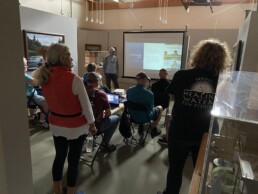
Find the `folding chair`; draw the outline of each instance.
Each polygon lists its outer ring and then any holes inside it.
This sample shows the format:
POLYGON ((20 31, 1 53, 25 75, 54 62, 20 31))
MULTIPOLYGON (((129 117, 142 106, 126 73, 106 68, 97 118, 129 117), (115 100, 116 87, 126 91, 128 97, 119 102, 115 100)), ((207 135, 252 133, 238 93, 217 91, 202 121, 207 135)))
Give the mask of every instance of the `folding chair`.
POLYGON ((105 142, 103 132, 98 132, 98 133, 94 135, 93 146, 93 151, 88 153, 87 151, 86 153, 86 138, 85 140, 83 148, 83 151, 80 159, 87 165, 92 168, 95 161, 98 153, 100 152, 100 149, 104 142, 105 142), (97 145, 97 149, 95 150, 94 151, 94 147, 96 147, 97 145), (82 157, 85 155, 87 155, 86 157, 82 157), (98 139, 100 139, 99 143, 98 140, 98 139))
POLYGON ((134 133, 134 128, 133 124, 142 125, 146 125, 146 123, 148 127, 147 128, 146 134, 144 136, 143 140, 140 144, 143 146, 144 146, 147 136, 150 131, 152 127, 151 123, 151 119, 149 118, 148 109, 146 105, 141 103, 137 103, 129 101, 125 102, 125 108, 127 108, 127 114, 128 114, 130 118, 130 123, 131 129, 134 133), (130 114, 128 110, 132 110, 142 112, 144 115, 145 113, 147 118, 147 122, 143 123, 140 123, 135 120, 133 115, 130 114))

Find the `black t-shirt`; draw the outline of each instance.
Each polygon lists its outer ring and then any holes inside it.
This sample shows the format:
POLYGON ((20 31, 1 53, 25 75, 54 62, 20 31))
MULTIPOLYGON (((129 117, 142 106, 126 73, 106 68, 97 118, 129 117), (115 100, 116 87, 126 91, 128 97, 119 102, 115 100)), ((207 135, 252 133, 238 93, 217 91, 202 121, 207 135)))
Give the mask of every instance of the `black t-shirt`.
POLYGON ((172 111, 172 122, 171 131, 172 135, 175 139, 180 140, 186 141, 190 143, 200 143, 203 133, 208 131, 209 129, 210 120, 211 116, 210 112, 212 108, 213 104, 218 80, 218 76, 214 76, 210 73, 204 70, 196 69, 192 69, 190 70, 183 70, 176 72, 170 84, 167 89, 169 93, 175 96, 174 105, 172 111))
POLYGON ((156 106, 161 105, 163 108, 164 109, 168 107, 169 105, 169 95, 167 91, 166 90, 169 84, 169 81, 166 79, 160 79, 160 80, 152 84, 151 89, 154 95, 154 106, 156 106))

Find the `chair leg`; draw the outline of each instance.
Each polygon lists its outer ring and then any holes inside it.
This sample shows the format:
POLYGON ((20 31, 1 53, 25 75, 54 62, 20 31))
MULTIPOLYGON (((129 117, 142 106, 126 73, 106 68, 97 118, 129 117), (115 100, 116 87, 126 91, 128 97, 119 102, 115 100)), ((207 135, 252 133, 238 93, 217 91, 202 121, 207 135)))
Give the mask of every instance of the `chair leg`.
POLYGON ((148 128, 145 135, 143 141, 139 144, 143 146, 144 146, 146 141, 147 135, 149 134, 150 130, 152 127, 151 122, 149 125, 148 123, 148 128))
MULTIPOLYGON (((166 108, 165 118, 166 116, 169 112, 169 108, 170 107, 166 108)), ((166 120, 164 120, 164 123, 160 126, 162 127, 166 127, 166 120)))
POLYGON ((100 134, 100 135, 102 139, 99 145, 98 146, 97 150, 96 150, 94 155, 92 159, 90 160, 86 159, 81 157, 81 160, 85 162, 85 164, 89 166, 91 168, 92 168, 98 153, 99 152, 101 147, 105 141, 104 139, 104 135, 102 134, 100 134))

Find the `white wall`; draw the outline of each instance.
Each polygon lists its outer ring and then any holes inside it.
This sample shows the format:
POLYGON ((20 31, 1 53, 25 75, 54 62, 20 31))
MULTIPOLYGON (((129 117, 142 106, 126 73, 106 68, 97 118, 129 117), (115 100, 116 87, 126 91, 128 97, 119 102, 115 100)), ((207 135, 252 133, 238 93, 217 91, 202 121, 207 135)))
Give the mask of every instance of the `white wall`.
MULTIPOLYGON (((60 15, 53 14, 46 12, 33 9, 21 6, 20 9, 21 25, 21 29, 24 30, 49 33, 64 34, 65 38, 65 44, 69 47, 71 54, 72 58, 73 58, 75 63, 78 64, 77 57, 78 59, 77 42, 77 20, 72 18, 65 17, 60 15)), ((78 73, 78 67, 77 65, 74 69, 74 73, 78 73)))
POLYGON ((8 1, 1 1, 1 7, 2 11, 0 13, 1 33, 0 40, 1 44, 0 51, 1 64, 0 79, 0 87, 2 91, 0 97, 0 157, 0 194, 33 194, 32 183, 32 173, 31 160, 29 136, 26 105, 24 70, 22 57, 23 55, 21 29, 20 25, 19 6, 17 0, 10 0, 8 1))
POLYGON ((238 39, 243 41, 243 45, 242 58, 241 63, 240 70, 245 71, 247 71, 258 72, 258 58, 257 54, 258 46, 257 42, 258 38, 258 25, 257 27, 258 19, 258 13, 257 11, 255 12, 250 12, 246 20, 242 26, 239 31, 238 39))

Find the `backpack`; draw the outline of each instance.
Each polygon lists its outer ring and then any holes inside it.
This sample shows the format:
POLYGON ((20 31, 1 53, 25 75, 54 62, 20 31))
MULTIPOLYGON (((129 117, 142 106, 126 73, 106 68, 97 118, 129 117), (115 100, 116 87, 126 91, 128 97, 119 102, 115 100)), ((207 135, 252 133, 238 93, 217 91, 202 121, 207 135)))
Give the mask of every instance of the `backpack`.
POLYGON ((126 106, 123 112, 121 117, 119 126, 119 130, 121 134, 124 138, 130 138, 132 135, 130 121, 130 119, 127 113, 126 106))

